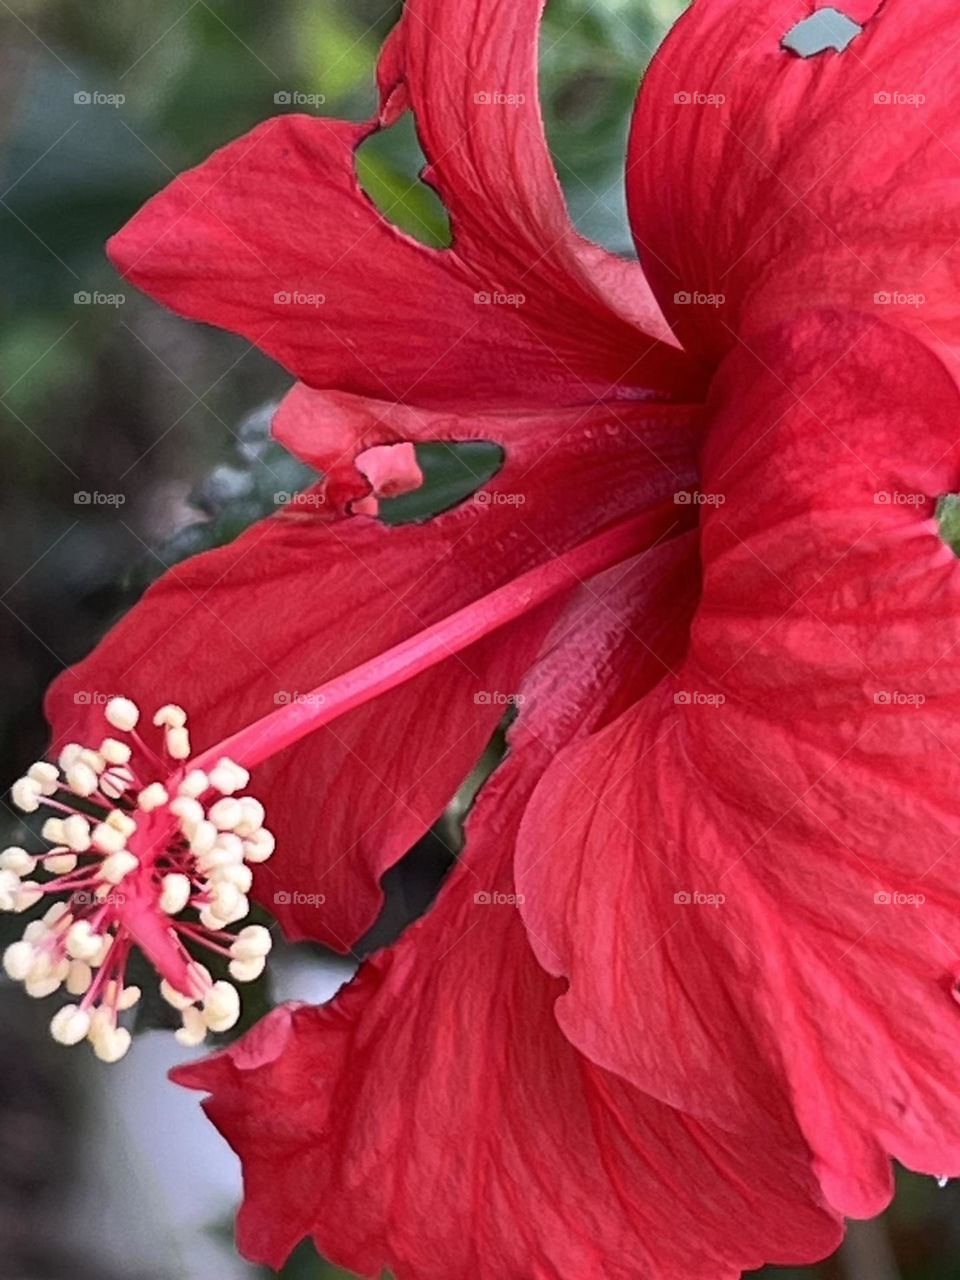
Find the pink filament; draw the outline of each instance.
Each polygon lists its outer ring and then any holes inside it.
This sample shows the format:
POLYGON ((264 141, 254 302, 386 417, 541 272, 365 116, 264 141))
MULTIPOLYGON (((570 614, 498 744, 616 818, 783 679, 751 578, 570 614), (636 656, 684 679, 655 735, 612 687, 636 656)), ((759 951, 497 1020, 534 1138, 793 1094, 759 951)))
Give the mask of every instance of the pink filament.
POLYGON ((690 511, 668 502, 605 531, 561 555, 525 573, 397 645, 315 688, 312 692, 269 713, 195 758, 192 767, 208 771, 224 756, 250 769, 325 725, 479 641, 484 636, 540 606, 549 599, 622 562, 631 559, 673 533, 688 527, 690 511))

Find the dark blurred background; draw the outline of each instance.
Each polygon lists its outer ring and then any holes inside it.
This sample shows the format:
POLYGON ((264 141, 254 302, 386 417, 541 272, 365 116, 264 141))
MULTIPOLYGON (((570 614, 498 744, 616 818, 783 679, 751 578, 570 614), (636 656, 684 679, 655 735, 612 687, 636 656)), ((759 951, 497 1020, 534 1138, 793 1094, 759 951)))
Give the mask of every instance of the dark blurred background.
MULTIPOLYGON (((178 557, 226 539, 272 508, 274 492, 303 484, 303 470, 265 439, 271 408, 291 379, 239 338, 180 321, 131 291, 109 267, 102 244, 150 194, 219 145, 286 107, 282 94, 316 95, 323 113, 364 119, 373 110, 372 75, 378 49, 400 8, 390 0, 108 0, 0 0, 0 521, 0 781, 7 783, 44 750, 41 694, 53 675, 84 654, 153 577, 178 557)), ((164 1082, 165 1069, 185 1055, 168 1035, 147 1034, 127 1061, 107 1072, 55 1047, 45 1031, 50 1013, 4 983, 0 996, 0 1280, 193 1280, 244 1280, 256 1273, 236 1259, 229 1240, 239 1181, 233 1159, 187 1095, 164 1082)), ((639 76, 683 0, 552 0, 542 39, 544 102, 555 159, 575 218, 585 233, 620 253, 631 251, 621 188, 627 123, 639 76)), ((906 1178, 888 1220, 856 1229, 841 1256, 815 1271, 770 1273, 872 1280, 949 1280, 960 1275, 957 1194, 930 1179, 906 1178)), ((357 162, 362 182, 387 215, 427 242, 443 243, 448 233, 443 209, 416 177, 422 161, 413 130, 406 124, 366 144, 357 162)), ((281 955, 273 992, 259 998, 325 998, 345 970, 320 954, 281 955)), ((284 1274, 299 1279, 343 1276, 304 1246, 284 1274)), ((443 833, 420 852, 421 881, 444 862, 443 833)), ((1 843, 23 837, 14 813, 0 807, 1 843)))

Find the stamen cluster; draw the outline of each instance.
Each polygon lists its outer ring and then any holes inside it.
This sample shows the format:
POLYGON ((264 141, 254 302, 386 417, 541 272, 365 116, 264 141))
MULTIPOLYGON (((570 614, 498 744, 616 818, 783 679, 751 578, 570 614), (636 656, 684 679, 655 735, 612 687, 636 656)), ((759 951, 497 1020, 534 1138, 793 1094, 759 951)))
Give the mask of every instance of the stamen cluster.
POLYGON ((163 746, 154 751, 137 732, 141 711, 129 698, 110 699, 104 717, 112 732, 95 749, 69 743, 55 764, 35 763, 12 789, 12 801, 26 814, 49 810, 40 834, 50 847, 34 853, 15 846, 0 852, 0 911, 26 912, 47 897, 58 899, 2 954, 4 971, 38 999, 64 990, 76 1000, 61 1007, 51 1021, 51 1035, 63 1045, 88 1040, 101 1061, 116 1062, 128 1051, 132 1036, 119 1017, 140 1000, 140 988, 124 984, 131 947, 136 946, 158 970, 162 997, 182 1014, 178 1042, 198 1046, 209 1032, 229 1031, 240 1015, 240 998, 233 982, 218 980, 190 952, 187 943, 224 957, 235 983, 254 981, 263 972, 272 937, 262 925, 249 925, 234 933, 229 928, 248 918, 253 865, 268 860, 275 846, 260 801, 240 793, 249 783, 248 771, 225 756, 209 771, 190 766, 190 740, 185 711, 172 704, 161 707, 152 719, 163 746))

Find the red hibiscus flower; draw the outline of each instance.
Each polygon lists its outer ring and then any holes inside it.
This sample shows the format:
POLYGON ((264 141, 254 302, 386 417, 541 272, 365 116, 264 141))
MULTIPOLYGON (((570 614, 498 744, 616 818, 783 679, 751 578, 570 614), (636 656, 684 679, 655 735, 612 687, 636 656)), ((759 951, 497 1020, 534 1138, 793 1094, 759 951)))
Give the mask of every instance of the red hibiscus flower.
MULTIPOLYGON (((955 65, 956 18, 940 3, 851 3, 821 52, 802 58, 796 40, 809 35, 810 0, 700 0, 657 56, 640 99, 627 165, 632 221, 653 291, 639 267, 600 252, 569 225, 540 124, 535 69, 540 0, 411 0, 380 64, 381 118, 369 126, 289 115, 269 122, 177 180, 133 220, 111 247, 125 276, 183 314, 239 331, 300 379, 276 422, 277 436, 325 473, 307 497, 228 546, 171 571, 90 658, 54 686, 48 706, 59 742, 103 733, 102 712, 76 692, 121 688, 140 704, 162 704, 154 736, 66 749, 66 786, 104 806, 80 877, 99 905, 55 907, 8 965, 40 990, 70 981, 96 998, 56 1016, 61 1039, 90 1035, 102 1057, 124 1050, 124 948, 137 943, 160 968, 186 1040, 230 1025, 234 987, 215 983, 183 947, 195 940, 229 955, 236 980, 262 967, 263 938, 227 929, 245 916, 247 890, 274 910, 287 933, 350 950, 381 906, 380 877, 438 817, 502 716, 501 696, 520 703, 506 758, 469 820, 466 852, 434 908, 326 1007, 287 1006, 211 1060, 178 1071, 244 1161, 246 1199, 239 1219, 242 1250, 277 1266, 308 1233, 327 1256, 364 1275, 731 1278, 763 1261, 808 1261, 831 1251, 841 1216, 878 1213, 891 1196, 890 1156, 927 1173, 960 1174, 955 870, 960 566, 938 536, 935 503, 957 484, 955 124, 945 73, 955 65), (360 192, 354 149, 374 129, 413 112, 430 162, 429 177, 447 203, 453 248, 429 250, 389 226, 360 192), (410 445, 430 440, 496 440, 505 462, 483 496, 418 526, 389 530, 374 517, 378 499, 419 480, 410 445), (263 806, 237 795, 254 767, 277 854, 263 831, 263 806), (313 690, 272 711, 278 691, 313 690)), ((17 787, 28 808, 49 800, 72 810, 51 832, 56 857, 70 855, 75 804, 39 766, 17 787)), ((15 850, 0 889, 24 906, 39 894, 15 850)), ((114 702, 107 711, 121 733, 135 733, 136 707, 114 702)))

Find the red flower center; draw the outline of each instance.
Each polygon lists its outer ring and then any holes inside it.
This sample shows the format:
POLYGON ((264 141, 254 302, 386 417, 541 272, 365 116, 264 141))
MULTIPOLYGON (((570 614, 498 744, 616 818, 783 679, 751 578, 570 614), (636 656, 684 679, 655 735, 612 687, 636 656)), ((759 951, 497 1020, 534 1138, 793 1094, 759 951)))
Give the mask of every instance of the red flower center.
POLYGON ((125 985, 126 962, 135 944, 158 970, 163 997, 183 1015, 178 1041, 198 1045, 209 1031, 228 1031, 239 1019, 240 999, 231 982, 217 981, 188 951, 188 943, 228 959, 230 976, 240 983, 259 977, 270 949, 270 933, 259 924, 229 931, 248 916, 253 865, 268 859, 275 847, 259 800, 239 793, 249 782, 249 770, 332 720, 406 681, 562 592, 639 553, 689 524, 689 509, 670 503, 619 524, 521 576, 398 645, 274 711, 192 760, 185 711, 173 704, 159 708, 152 721, 164 738, 160 755, 136 732, 141 711, 129 698, 113 698, 105 708, 107 725, 120 736, 105 738, 95 750, 71 743, 61 753, 57 766, 38 762, 13 787, 13 800, 23 811, 52 810, 41 831, 53 848, 37 855, 15 847, 0 853, 0 909, 24 911, 50 894, 60 899, 3 954, 5 971, 38 998, 65 988, 81 1001, 61 1007, 50 1025, 55 1039, 68 1045, 89 1038, 98 1057, 115 1062, 128 1050, 131 1035, 118 1019, 139 1000, 139 989, 125 985), (52 877, 43 884, 30 878, 39 866, 52 877))

